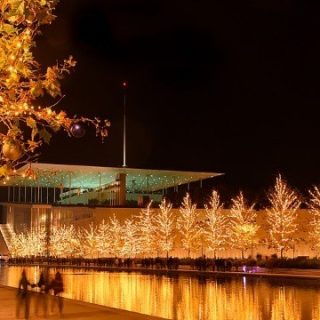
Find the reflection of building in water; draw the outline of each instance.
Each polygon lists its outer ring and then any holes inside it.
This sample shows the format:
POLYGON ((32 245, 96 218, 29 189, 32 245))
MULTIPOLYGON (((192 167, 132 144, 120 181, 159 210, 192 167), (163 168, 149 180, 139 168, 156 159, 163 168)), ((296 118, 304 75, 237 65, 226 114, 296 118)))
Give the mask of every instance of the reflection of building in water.
MULTIPOLYGON (((96 271, 84 272, 80 270, 76 272, 67 269, 63 275, 65 290, 63 294, 65 297, 83 301, 160 317, 167 319, 186 320, 192 320, 196 319, 203 320, 264 320, 268 319, 275 320, 320 320, 319 306, 320 296, 319 284, 315 284, 308 287, 305 286, 305 280, 290 280, 278 279, 274 280, 266 279, 248 278, 245 287, 241 277, 227 279, 223 281, 213 278, 201 281, 196 277, 171 277, 137 273, 115 272, 100 272, 96 271)), ((17 286, 22 269, 18 267, 11 267, 2 272, 8 272, 7 276, 2 278, 7 280, 6 285, 17 286)), ((35 267, 26 268, 28 279, 32 282, 36 282, 39 276, 39 269, 35 267)), ((50 269, 51 276, 55 274, 56 269, 50 269)))

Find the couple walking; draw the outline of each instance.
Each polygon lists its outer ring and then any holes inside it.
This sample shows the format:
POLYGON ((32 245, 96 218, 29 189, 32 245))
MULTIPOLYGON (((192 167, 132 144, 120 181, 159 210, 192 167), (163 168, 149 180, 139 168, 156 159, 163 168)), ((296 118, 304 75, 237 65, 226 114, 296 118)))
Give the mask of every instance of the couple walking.
POLYGON ((59 295, 64 291, 62 275, 59 271, 55 274, 54 279, 50 282, 47 272, 41 272, 39 280, 37 284, 31 284, 28 280, 26 276, 26 272, 24 269, 22 272, 21 278, 19 282, 17 298, 16 313, 16 317, 19 318, 21 308, 24 308, 24 315, 25 319, 29 319, 30 313, 30 304, 31 294, 28 290, 29 285, 32 288, 39 287, 40 291, 37 297, 35 305, 35 312, 38 316, 41 304, 45 318, 48 313, 48 293, 53 289, 54 299, 52 305, 52 313, 56 304, 58 307, 59 313, 61 316, 63 309, 63 298, 59 295))

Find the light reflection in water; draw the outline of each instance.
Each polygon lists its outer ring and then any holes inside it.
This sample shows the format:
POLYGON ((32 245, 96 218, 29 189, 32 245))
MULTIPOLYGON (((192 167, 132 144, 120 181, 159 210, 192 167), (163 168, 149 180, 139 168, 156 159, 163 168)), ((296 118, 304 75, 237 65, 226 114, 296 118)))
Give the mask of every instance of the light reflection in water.
MULTIPOLYGON (((188 320, 284 320, 320 320, 320 283, 316 280, 291 280, 242 277, 234 278, 213 278, 209 279, 192 277, 171 277, 149 274, 117 272, 110 272, 75 269, 62 269, 65 286, 64 296, 70 298, 103 305, 171 319, 188 320)), ((17 286, 23 267, 1 267, 0 272, 0 282, 10 286, 17 286)), ((38 267, 26 267, 28 279, 33 283, 38 281, 40 271, 38 267)), ((52 278, 56 269, 50 269, 50 274, 52 278)))

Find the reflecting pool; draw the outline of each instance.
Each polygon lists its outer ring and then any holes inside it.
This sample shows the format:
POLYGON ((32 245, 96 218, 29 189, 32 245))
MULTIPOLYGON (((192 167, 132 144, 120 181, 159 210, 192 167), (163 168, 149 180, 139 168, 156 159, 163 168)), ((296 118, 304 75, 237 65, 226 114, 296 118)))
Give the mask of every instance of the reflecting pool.
MULTIPOLYGON (((137 272, 113 272, 78 269, 60 269, 63 275, 65 287, 64 297, 70 298, 112 307, 170 319, 189 320, 270 320, 320 320, 320 280, 277 279, 248 277, 224 277, 210 278, 181 276, 177 277, 141 273, 137 272)), ((0 283, 11 286, 17 286, 23 267, 1 267, 0 272, 0 283)), ((30 282, 34 283, 38 281, 40 271, 40 267, 26 267, 27 275, 30 282)), ((52 277, 56 269, 48 269, 52 277)))

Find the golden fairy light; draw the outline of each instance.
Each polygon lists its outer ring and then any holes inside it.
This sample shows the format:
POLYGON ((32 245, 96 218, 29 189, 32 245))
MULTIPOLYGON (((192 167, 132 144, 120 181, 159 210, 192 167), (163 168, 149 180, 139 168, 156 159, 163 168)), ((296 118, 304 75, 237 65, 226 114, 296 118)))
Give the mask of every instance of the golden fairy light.
POLYGON ((94 226, 92 222, 89 226, 89 229, 83 228, 82 232, 83 234, 83 243, 85 255, 86 256, 93 258, 98 256, 98 239, 97 226, 94 226))
POLYGON ((231 214, 232 219, 231 222, 231 234, 232 246, 240 250, 242 258, 244 258, 244 253, 255 245, 257 241, 257 232, 259 227, 256 223, 256 213, 254 210, 254 205, 249 206, 246 202, 242 192, 241 192, 236 198, 232 199, 231 214))
POLYGON ((297 221, 297 211, 301 204, 295 191, 290 188, 280 175, 276 179, 275 185, 268 195, 268 199, 271 206, 267 210, 267 221, 269 225, 270 244, 280 252, 280 256, 283 257, 284 252, 292 247, 295 241, 295 235, 298 228, 297 221))
POLYGON ((98 225, 96 233, 97 232, 96 238, 97 240, 97 251, 99 256, 101 257, 105 257, 109 255, 109 251, 111 246, 111 242, 113 241, 112 236, 110 230, 110 224, 105 222, 105 220, 104 220, 98 225))
POLYGON ((32 52, 36 38, 40 33, 40 27, 51 23, 55 18, 53 12, 58 1, 54 0, 36 0, 32 1, 26 0, 6 0, 1 3, 0 24, 0 120, 2 124, 0 135, 1 152, 0 167, 0 176, 11 175, 13 169, 25 163, 37 159, 39 148, 43 143, 49 143, 53 133, 63 129, 70 136, 80 136, 82 132, 81 128, 82 124, 92 125, 103 140, 108 134, 109 121, 82 117, 70 117, 63 111, 55 111, 56 103, 49 106, 41 104, 39 98, 48 95, 55 99, 62 97, 60 80, 71 71, 77 65, 72 56, 62 62, 62 63, 47 67, 43 74, 42 67, 35 59, 32 52))
POLYGON ((196 208, 196 204, 193 204, 188 192, 183 199, 183 201, 180 207, 180 215, 177 220, 177 228, 179 231, 181 238, 182 247, 186 250, 189 258, 192 250, 197 248, 199 246, 200 238, 200 234, 201 232, 197 226, 198 214, 196 208))
POLYGON ((214 257, 216 258, 216 252, 220 250, 224 250, 228 242, 228 237, 229 221, 226 215, 222 213, 223 205, 220 201, 220 197, 217 191, 213 190, 208 204, 205 205, 205 224, 204 233, 207 245, 209 250, 213 252, 214 257))
POLYGON ((151 209, 152 203, 152 201, 150 201, 146 208, 142 209, 137 217, 137 221, 138 235, 140 240, 142 253, 145 256, 149 257, 153 255, 154 254, 154 250, 156 243, 155 232, 156 234, 156 229, 154 225, 153 218, 153 210, 151 209))
POLYGON ((309 193, 311 197, 309 203, 309 211, 312 217, 310 224, 311 228, 310 232, 309 230, 309 235, 313 249, 317 251, 317 254, 320 250, 320 192, 318 188, 319 187, 314 186, 313 189, 309 190, 309 193))
POLYGON ((155 234, 156 241, 156 245, 155 247, 156 251, 165 252, 167 257, 169 256, 169 252, 174 249, 176 235, 175 234, 176 229, 175 226, 175 219, 174 215, 172 211, 172 204, 164 198, 160 203, 158 212, 155 214, 154 221, 155 230, 158 230, 155 234))
POLYGON ((126 219, 124 223, 123 230, 123 237, 122 256, 125 257, 133 258, 137 256, 140 252, 141 251, 140 240, 138 236, 138 231, 137 226, 134 221, 133 219, 126 219))

